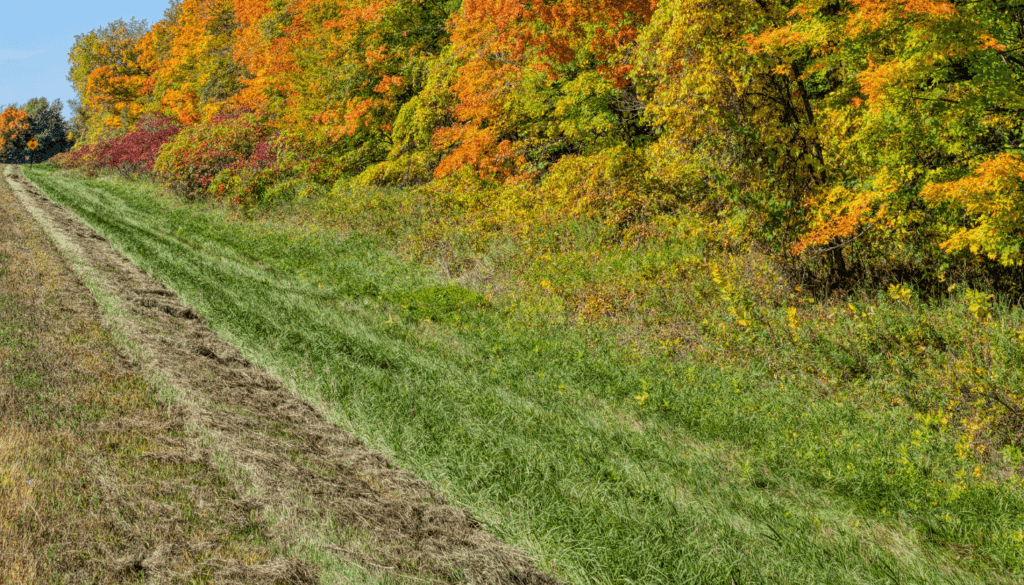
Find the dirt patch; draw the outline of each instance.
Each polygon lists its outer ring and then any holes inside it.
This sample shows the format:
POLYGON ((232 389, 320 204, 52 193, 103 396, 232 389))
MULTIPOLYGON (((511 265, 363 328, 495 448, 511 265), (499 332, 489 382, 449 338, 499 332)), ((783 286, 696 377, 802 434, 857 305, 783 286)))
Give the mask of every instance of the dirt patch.
MULTIPOLYGON (((504 544, 483 529, 467 511, 449 505, 430 486, 365 446, 359 439, 332 424, 266 372, 248 362, 237 349, 217 336, 193 309, 181 303, 175 294, 137 268, 82 222, 49 200, 11 165, 4 172, 15 194, 100 295, 125 315, 114 324, 137 348, 137 359, 149 377, 164 381, 178 393, 176 417, 185 428, 196 429, 192 437, 158 456, 169 463, 222 460, 234 471, 233 487, 246 495, 240 504, 248 516, 261 521, 272 517, 266 537, 287 551, 303 547, 302 542, 319 541, 318 549, 363 566, 370 572, 437 582, 502 583, 556 583, 552 578, 540 572, 525 554, 504 544)), ((157 545, 144 556, 126 561, 134 566, 157 565, 169 554, 157 545)))

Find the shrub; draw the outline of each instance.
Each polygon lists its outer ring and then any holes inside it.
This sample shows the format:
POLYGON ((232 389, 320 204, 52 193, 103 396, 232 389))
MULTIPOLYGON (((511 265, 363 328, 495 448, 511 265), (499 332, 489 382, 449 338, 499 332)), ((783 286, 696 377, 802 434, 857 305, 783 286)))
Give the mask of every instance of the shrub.
POLYGON ((209 186, 211 194, 223 198, 230 198, 234 204, 250 204, 263 200, 266 192, 281 176, 283 168, 279 163, 279 152, 284 146, 284 139, 277 133, 256 143, 248 155, 229 164, 214 176, 209 186))
POLYGON ((172 119, 155 115, 149 115, 140 120, 135 129, 129 133, 90 145, 81 146, 69 152, 60 154, 54 158, 54 162, 62 168, 79 168, 91 176, 100 168, 112 169, 127 177, 152 172, 156 158, 162 146, 174 138, 180 131, 180 126, 172 119))
POLYGON ((174 138, 182 130, 174 119, 158 116, 147 116, 141 120, 134 131, 97 145, 96 157, 101 166, 113 169, 128 177, 142 173, 152 172, 157 157, 162 146, 174 138))
MULTIPOLYGON (((158 179, 167 185, 177 194, 192 199, 208 192, 217 174, 237 164, 233 173, 240 177, 249 160, 255 155, 254 164, 259 167, 261 161, 269 157, 269 151, 261 147, 257 153, 258 145, 267 143, 271 131, 258 116, 248 113, 217 116, 207 121, 197 123, 183 130, 161 149, 153 169, 158 179)), ((217 187, 221 193, 225 192, 230 180, 226 177, 217 187)))
POLYGON ((81 170, 89 176, 93 176, 99 167, 96 160, 95 153, 96 148, 95 145, 82 145, 70 151, 58 154, 50 160, 60 168, 65 169, 76 169, 81 170))

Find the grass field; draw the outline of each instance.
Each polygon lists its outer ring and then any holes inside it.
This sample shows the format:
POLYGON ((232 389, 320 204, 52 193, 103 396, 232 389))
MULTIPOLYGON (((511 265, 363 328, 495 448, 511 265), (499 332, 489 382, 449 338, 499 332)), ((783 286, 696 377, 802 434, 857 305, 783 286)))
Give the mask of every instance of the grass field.
MULTIPOLYGON (((295 205, 250 218, 215 204, 191 204, 162 195, 158 186, 103 177, 89 181, 41 165, 23 171, 52 199, 72 210, 149 273, 175 290, 252 360, 267 366, 347 427, 469 509, 503 540, 522 547, 556 575, 573 583, 1010 583, 1024 579, 1024 489, 1012 411, 984 416, 962 405, 974 390, 979 405, 992 396, 1008 398, 1021 386, 1024 355, 1022 312, 973 295, 927 302, 898 287, 876 297, 735 308, 742 291, 733 289, 729 264, 695 280, 711 294, 690 300, 694 329, 706 331, 700 351, 659 351, 640 347, 615 327, 559 317, 558 296, 546 297, 549 306, 525 305, 513 281, 478 285, 412 261, 389 236, 371 231, 328 229, 325 218, 295 205), (761 310, 761 329, 745 324, 745 310, 761 310)), ((563 263, 564 274, 584 268, 563 263)))

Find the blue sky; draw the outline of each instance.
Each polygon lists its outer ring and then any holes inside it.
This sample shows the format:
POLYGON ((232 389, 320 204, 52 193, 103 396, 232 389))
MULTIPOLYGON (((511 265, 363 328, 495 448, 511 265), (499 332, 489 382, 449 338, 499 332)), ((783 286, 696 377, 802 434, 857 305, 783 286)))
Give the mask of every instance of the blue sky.
POLYGON ((51 100, 59 98, 66 102, 75 96, 66 76, 68 69, 67 56, 77 34, 85 33, 120 18, 127 20, 133 16, 152 24, 161 18, 169 0, 103 1, 98 2, 53 0, 45 2, 20 1, 16 3, 5 0, 0 13, 0 107, 13 103, 23 103, 34 97, 45 97, 51 100))

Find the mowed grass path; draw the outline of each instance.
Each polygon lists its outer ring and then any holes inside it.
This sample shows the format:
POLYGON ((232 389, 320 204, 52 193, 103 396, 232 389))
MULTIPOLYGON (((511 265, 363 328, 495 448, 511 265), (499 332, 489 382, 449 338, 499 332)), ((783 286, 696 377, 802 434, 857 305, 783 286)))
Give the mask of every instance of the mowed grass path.
POLYGON ((947 489, 927 472, 949 464, 946 452, 914 451, 921 425, 906 407, 866 412, 775 379, 755 362, 727 370, 684 360, 635 359, 612 342, 595 339, 573 326, 524 329, 498 304, 398 259, 381 243, 365 236, 243 220, 227 210, 161 197, 156 186, 107 179, 83 180, 37 166, 24 172, 54 200, 75 212, 141 267, 179 293, 252 360, 270 367, 347 427, 469 509, 503 539, 526 549, 545 567, 571 583, 948 583, 1015 582, 1024 563, 1014 530, 1024 524, 1021 493, 995 484, 970 488, 969 495, 927 505, 931 490, 947 489))
POLYGON ((69 264, 11 192, 5 178, 0 175, 0 585, 134 583, 223 582, 225 574, 244 577, 294 566, 265 535, 266 524, 235 505, 242 495, 217 465, 200 457, 188 458, 191 433, 182 425, 179 407, 166 401, 163 390, 150 384, 118 351, 116 333, 104 326, 95 300, 69 264))

